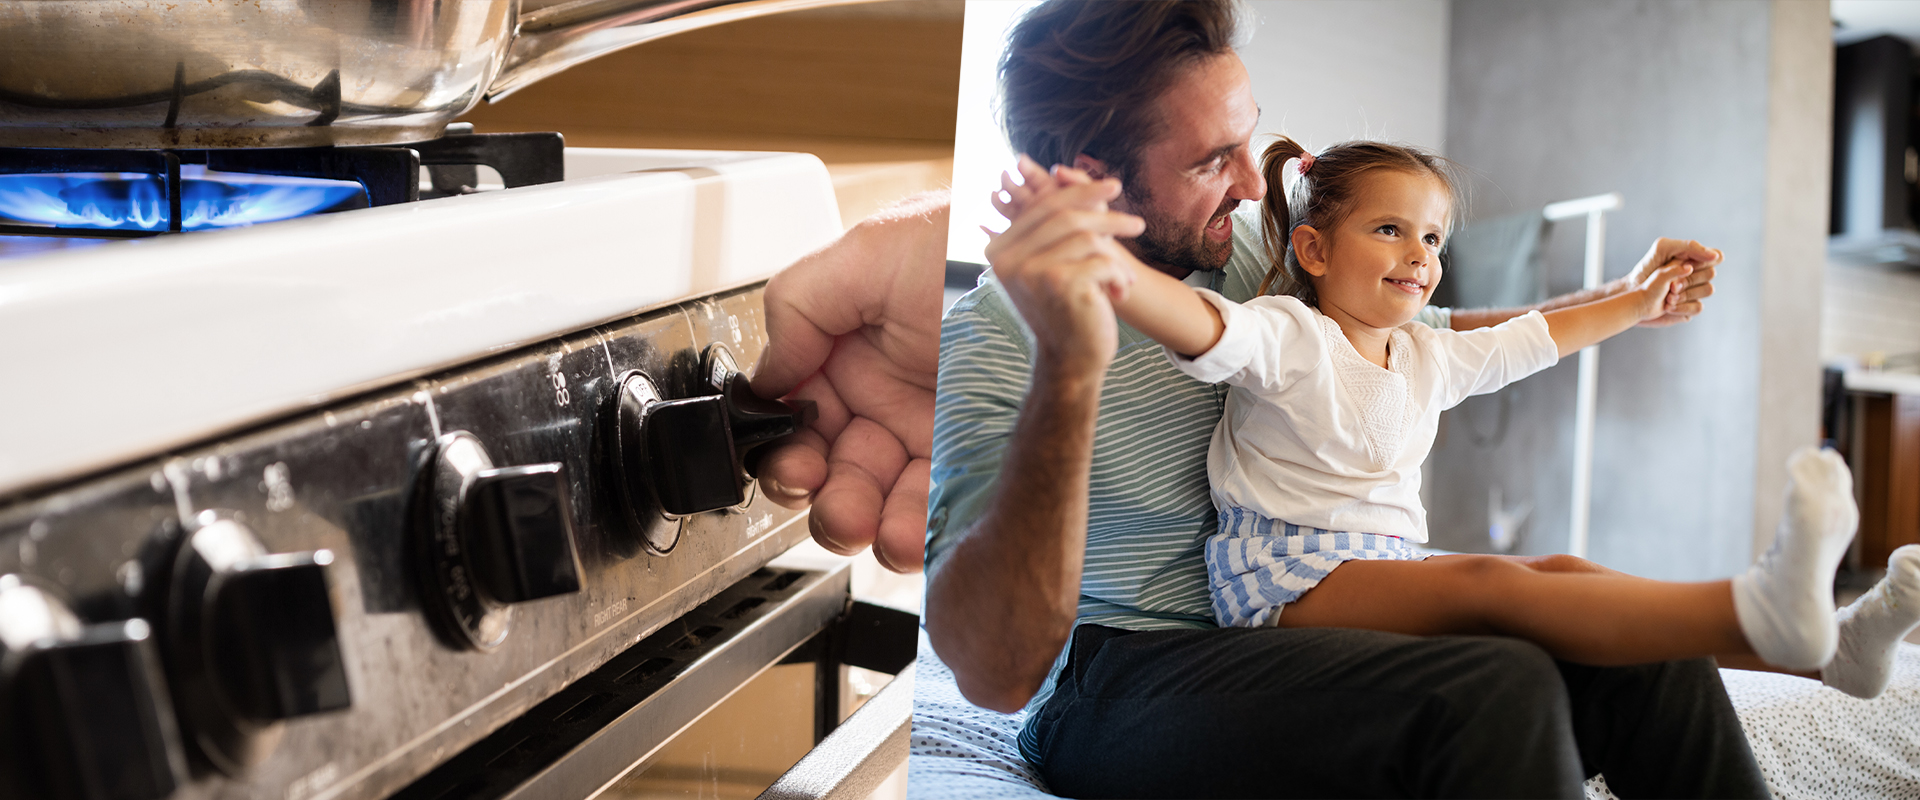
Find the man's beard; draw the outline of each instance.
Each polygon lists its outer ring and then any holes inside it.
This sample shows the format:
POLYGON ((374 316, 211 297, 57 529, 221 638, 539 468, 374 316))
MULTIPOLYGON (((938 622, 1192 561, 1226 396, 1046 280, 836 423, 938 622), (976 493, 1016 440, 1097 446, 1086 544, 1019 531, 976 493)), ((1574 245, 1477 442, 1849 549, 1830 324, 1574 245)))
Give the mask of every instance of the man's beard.
MULTIPOLYGON (((1148 194, 1143 190, 1136 194, 1133 189, 1135 184, 1128 184, 1123 190, 1131 212, 1141 216, 1145 223, 1144 232, 1132 240, 1137 256, 1144 262, 1159 269, 1169 267, 1190 271, 1211 271, 1223 269, 1232 255, 1232 241, 1214 242, 1206 238, 1204 228, 1188 228, 1157 213, 1148 194)), ((1226 198, 1209 219, 1209 223, 1237 207, 1240 201, 1226 198)))

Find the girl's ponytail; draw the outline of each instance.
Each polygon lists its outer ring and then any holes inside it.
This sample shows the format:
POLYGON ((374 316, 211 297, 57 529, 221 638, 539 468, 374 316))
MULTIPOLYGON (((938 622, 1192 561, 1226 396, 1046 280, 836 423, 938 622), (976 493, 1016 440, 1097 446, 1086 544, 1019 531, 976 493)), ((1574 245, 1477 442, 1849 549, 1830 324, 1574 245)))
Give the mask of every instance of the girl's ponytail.
MULTIPOLYGON (((1311 155, 1299 144, 1287 136, 1280 136, 1263 151, 1261 168, 1268 190, 1262 201, 1263 237, 1269 268, 1258 289, 1257 295, 1267 295, 1271 289, 1297 297, 1310 305, 1317 305, 1313 286, 1298 271, 1297 264, 1287 257, 1294 220, 1288 195, 1289 177, 1284 168, 1290 161, 1311 155)), ((1303 195, 1311 192, 1310 179, 1303 173, 1293 193, 1303 195)))

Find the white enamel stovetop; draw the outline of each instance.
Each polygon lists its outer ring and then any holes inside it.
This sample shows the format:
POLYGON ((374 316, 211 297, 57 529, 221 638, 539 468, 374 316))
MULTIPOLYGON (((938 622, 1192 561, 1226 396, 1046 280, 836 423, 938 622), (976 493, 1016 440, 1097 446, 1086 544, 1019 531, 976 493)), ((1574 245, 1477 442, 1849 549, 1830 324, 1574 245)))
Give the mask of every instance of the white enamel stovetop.
POLYGON ((0 495, 58 482, 520 344, 762 278, 832 239, 842 229, 827 171, 815 157, 795 154, 575 148, 567 151, 566 182, 327 215, 239 229, 126 241, 0 260, 0 495))

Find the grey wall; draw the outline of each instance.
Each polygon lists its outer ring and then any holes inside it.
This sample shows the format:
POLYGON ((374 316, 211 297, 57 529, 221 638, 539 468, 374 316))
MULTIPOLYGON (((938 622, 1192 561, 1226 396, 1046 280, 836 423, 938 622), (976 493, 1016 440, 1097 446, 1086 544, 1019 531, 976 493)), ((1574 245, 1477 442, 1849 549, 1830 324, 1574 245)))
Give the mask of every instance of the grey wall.
POLYGON ((1444 146, 1449 2, 1445 0, 1247 0, 1253 21, 1250 39, 1239 51, 1253 79, 1253 93, 1262 113, 1260 133, 1285 133, 1313 150, 1354 138, 1386 139, 1441 150, 1444 146))
MULTIPOLYGON (((1755 540, 1756 518, 1758 460, 1775 461, 1811 435, 1812 418, 1765 442, 1755 432, 1800 411, 1809 388, 1817 401, 1817 353, 1799 354, 1763 369, 1762 309, 1791 305, 1786 283, 1797 275, 1767 260, 1769 211, 1782 211, 1778 188, 1768 182, 1771 148, 1781 147, 1769 117, 1822 115, 1819 97, 1779 96, 1773 3, 1732 0, 1548 3, 1519 0, 1454 0, 1451 10, 1446 144, 1448 155, 1476 173, 1471 218, 1496 216, 1613 190, 1624 195, 1624 209, 1608 215, 1606 276, 1623 275, 1658 236, 1698 239, 1727 252, 1708 313, 1688 325, 1666 330, 1632 330, 1606 343, 1601 349, 1590 555, 1598 561, 1647 576, 1678 579, 1724 576, 1745 568, 1755 540), (1763 392, 1783 392, 1795 399, 1762 413, 1763 392)), ((1449 414, 1432 463, 1429 492, 1435 546, 1484 550, 1489 487, 1500 486, 1509 506, 1534 505, 1519 550, 1530 553, 1563 552, 1567 541, 1575 358, 1507 390, 1508 398, 1479 398, 1449 414), (1489 441, 1501 426, 1502 402, 1510 404, 1501 440, 1489 441)), ((1557 293, 1579 286, 1581 225, 1559 224, 1549 245, 1550 287, 1557 293)), ((1770 333, 1776 341, 1806 326, 1805 342, 1818 342, 1818 264, 1806 319, 1770 333)), ((1824 230, 1825 217, 1811 211, 1791 227, 1824 230)), ((1766 495, 1778 498, 1777 479, 1768 476, 1766 495)), ((1824 3, 1809 16, 1819 26, 1824 3)))
POLYGON ((1808 156, 1831 154, 1834 99, 1834 52, 1830 4, 1824 0, 1773 0, 1768 126, 1767 213, 1762 284, 1761 384, 1755 488, 1754 553, 1769 549, 1783 510, 1781 500, 1788 480, 1784 459, 1796 448, 1818 442, 1821 393, 1813 377, 1822 361, 1820 339, 1827 275, 1825 264, 1832 159, 1808 156))

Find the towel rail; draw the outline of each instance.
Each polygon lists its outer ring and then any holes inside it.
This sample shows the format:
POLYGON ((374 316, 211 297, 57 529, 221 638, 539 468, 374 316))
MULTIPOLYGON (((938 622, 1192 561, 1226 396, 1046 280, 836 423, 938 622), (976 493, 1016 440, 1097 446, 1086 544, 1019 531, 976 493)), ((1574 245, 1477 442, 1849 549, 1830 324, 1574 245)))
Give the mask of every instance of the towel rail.
MULTIPOLYGON (((1570 554, 1584 558, 1588 553, 1598 369, 1598 344, 1580 350, 1576 391, 1574 467, 1568 548, 1570 554)), ((1622 207, 1622 196, 1616 192, 1553 203, 1544 209, 1545 218, 1552 223, 1584 216, 1586 221, 1583 289, 1594 290, 1602 284, 1604 275, 1605 213, 1622 207)))

